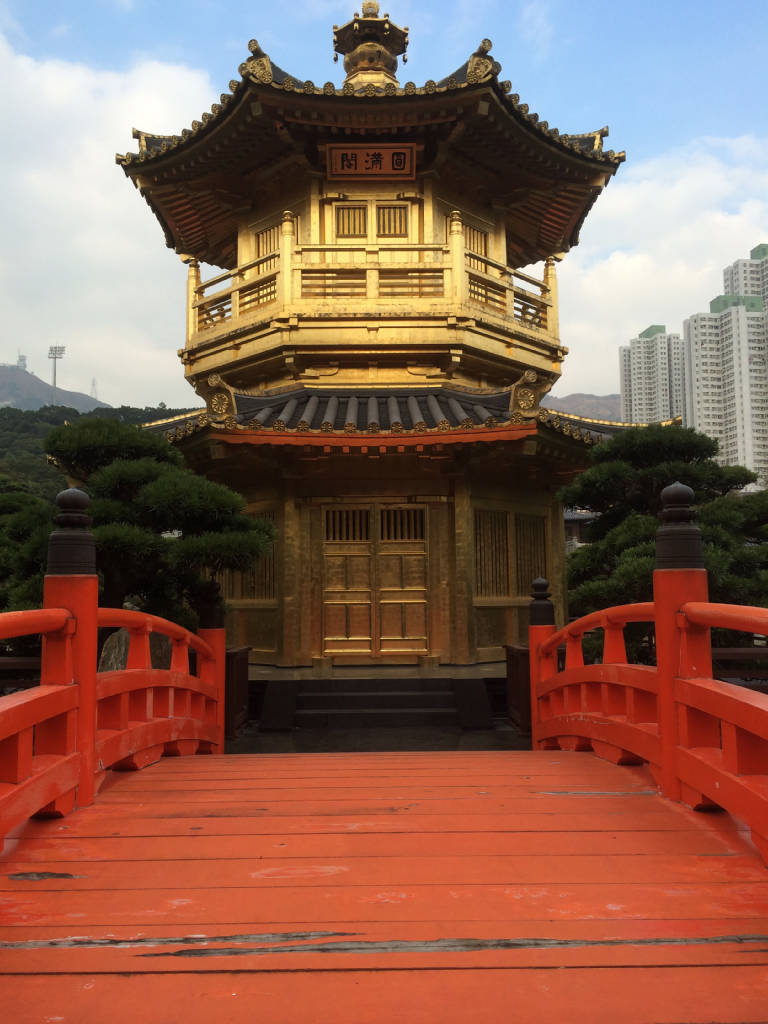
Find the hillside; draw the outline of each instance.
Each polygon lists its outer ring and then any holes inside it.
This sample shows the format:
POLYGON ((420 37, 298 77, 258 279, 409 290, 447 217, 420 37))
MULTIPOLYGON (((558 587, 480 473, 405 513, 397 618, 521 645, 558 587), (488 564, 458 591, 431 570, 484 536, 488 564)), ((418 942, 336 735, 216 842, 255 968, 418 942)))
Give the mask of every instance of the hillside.
POLYGON ((38 377, 17 366, 0 364, 0 407, 8 407, 28 411, 36 410, 44 406, 53 404, 73 408, 80 412, 87 412, 95 408, 111 408, 107 404, 82 393, 70 391, 57 387, 54 399, 53 387, 38 377))
POLYGON ((549 408, 595 420, 620 421, 621 415, 621 402, 620 395, 616 394, 602 396, 583 393, 575 393, 570 395, 559 397, 546 396, 542 401, 542 405, 549 408))

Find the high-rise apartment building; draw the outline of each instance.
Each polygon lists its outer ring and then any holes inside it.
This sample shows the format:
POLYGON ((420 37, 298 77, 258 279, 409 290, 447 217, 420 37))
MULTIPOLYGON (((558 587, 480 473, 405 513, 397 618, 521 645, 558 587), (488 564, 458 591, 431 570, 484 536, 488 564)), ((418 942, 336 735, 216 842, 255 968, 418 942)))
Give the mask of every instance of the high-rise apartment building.
POLYGON ((622 410, 624 422, 655 422, 679 415, 685 424, 719 441, 718 461, 726 465, 744 465, 759 474, 761 486, 768 486, 768 244, 762 243, 751 250, 749 258, 737 260, 723 270, 724 293, 710 302, 708 312, 695 313, 684 321, 683 337, 667 333, 665 325, 653 325, 619 349, 622 410))
POLYGON ((620 347, 621 418, 625 422, 646 423, 663 421, 676 416, 683 416, 685 407, 684 348, 683 340, 679 334, 668 333, 665 325, 651 325, 630 341, 629 345, 620 347))
POLYGON ((761 244, 751 250, 749 259, 737 260, 723 271, 724 289, 724 294, 728 296, 760 296, 763 301, 763 311, 768 310, 768 244, 761 244))
POLYGON ((718 440, 720 444, 718 460, 727 465, 744 465, 758 473, 765 484, 768 468, 768 342, 762 297, 754 295, 722 295, 711 301, 709 313, 696 313, 684 321, 687 398, 685 424, 718 440))

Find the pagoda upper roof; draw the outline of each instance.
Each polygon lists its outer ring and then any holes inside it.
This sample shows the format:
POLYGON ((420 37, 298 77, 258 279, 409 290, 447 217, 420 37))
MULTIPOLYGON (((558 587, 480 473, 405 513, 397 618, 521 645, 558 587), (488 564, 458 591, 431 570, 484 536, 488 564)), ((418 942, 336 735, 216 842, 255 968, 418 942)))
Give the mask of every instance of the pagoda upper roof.
POLYGON ((240 76, 208 111, 177 135, 160 135, 133 129, 139 152, 117 155, 116 160, 139 188, 163 226, 169 248, 220 267, 236 267, 235 217, 240 211, 274 204, 309 174, 324 171, 322 148, 327 143, 394 139, 419 143, 417 173, 449 167, 455 186, 507 215, 508 262, 519 267, 566 250, 578 242, 578 231, 589 209, 626 155, 602 148, 608 128, 577 134, 563 134, 533 113, 501 76, 501 65, 490 57, 491 43, 486 39, 459 69, 439 81, 358 85, 348 81, 339 89, 330 81, 321 86, 284 72, 251 40, 249 57, 239 68, 240 76))

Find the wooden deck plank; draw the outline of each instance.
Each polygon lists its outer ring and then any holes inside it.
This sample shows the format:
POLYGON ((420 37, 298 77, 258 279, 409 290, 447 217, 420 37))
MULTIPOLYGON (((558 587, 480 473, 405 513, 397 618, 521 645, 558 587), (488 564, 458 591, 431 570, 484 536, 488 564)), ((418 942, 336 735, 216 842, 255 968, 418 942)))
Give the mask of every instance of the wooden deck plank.
MULTIPOLYGON (((638 855, 655 856, 676 854, 734 856, 751 852, 739 832, 724 833, 691 828, 665 831, 519 832, 395 832, 387 834, 387 857, 488 856, 538 857, 558 855, 616 857, 638 855)), ((29 838, 24 841, 23 856, 30 865, 56 861, 63 864, 75 861, 157 861, 190 858, 198 861, 221 858, 222 837, 195 831, 185 835, 97 836, 69 836, 65 833, 49 838, 29 838)), ((228 856, 235 860, 250 857, 380 857, 382 850, 380 834, 361 831, 342 832, 257 835, 227 835, 226 842, 228 856)), ((8 845, 7 857, 15 859, 17 846, 8 845)))
POLYGON ((393 881, 390 885, 346 886, 330 875, 322 885, 265 888, 213 887, 179 890, 129 889, 26 892, 0 897, 0 923, 34 924, 44 919, 53 924, 87 925, 112 920, 117 924, 139 925, 173 919, 187 926, 197 922, 246 924, 264 917, 296 922, 309 917, 321 923, 331 920, 355 921, 370 917, 374 907, 377 919, 393 922, 420 920, 577 920, 588 916, 609 920, 633 917, 663 920, 700 916, 703 902, 718 918, 765 916, 768 912, 768 882, 640 884, 586 884, 426 885, 393 881))
POLYGON ((499 1024, 507 1021, 558 1024, 677 1024, 694 1021, 727 1024, 765 1024, 768 1001, 768 971, 762 966, 727 967, 717 971, 709 967, 536 970, 402 970, 353 972, 342 990, 338 973, 268 972, 213 975, 197 973, 119 976, 89 974, 47 977, 7 976, 4 998, 5 1011, 16 1024, 49 1021, 65 1024, 135 1024, 138 1006, 143 1024, 169 1024, 168 1005, 181 1006, 184 1020, 250 1024, 259 1019, 275 1024, 390 1024, 466 1024, 469 1014, 474 1024, 499 1024))
POLYGON ((6 1013, 12 1021, 134 1022, 138 1000, 144 1022, 173 1020, 168 1008, 181 1006, 186 1019, 338 1024, 507 1022, 731 1022, 768 1022, 768 875, 740 825, 724 815, 700 815, 652 794, 646 770, 609 765, 587 753, 463 752, 168 758, 138 774, 111 775, 95 805, 59 821, 31 822, 16 831, 0 861, 0 968, 6 1013))
POLYGON ((386 856, 358 857, 352 846, 338 858, 322 858, 318 856, 234 858, 230 847, 227 859, 198 860, 189 856, 180 860, 47 861, 41 870, 41 864, 19 859, 3 860, 0 876, 0 893, 130 889, 178 890, 211 887, 223 888, 315 887, 333 878, 347 887, 398 884, 421 885, 446 885, 648 884, 664 878, 664 884, 759 882, 768 886, 766 871, 752 856, 692 856, 639 854, 617 857, 566 854, 529 856, 449 856, 436 852, 430 856, 392 857, 388 849, 386 856))
POLYGON ((768 918, 730 921, 725 929, 722 922, 620 922, 606 932, 605 922, 443 922, 439 924, 412 922, 399 924, 395 933, 381 922, 330 923, 320 929, 313 923, 262 922, 257 932, 239 931, 223 926, 207 927, 204 935, 180 935, 171 928, 90 928, 85 939, 72 934, 71 929, 26 929, 24 941, 16 940, 12 929, 0 929, 0 949, 5 970, 20 973, 87 973, 174 972, 191 969, 216 973, 226 970, 237 971, 246 963, 249 970, 345 971, 357 969, 434 968, 513 967, 517 969, 610 966, 765 965, 768 918))

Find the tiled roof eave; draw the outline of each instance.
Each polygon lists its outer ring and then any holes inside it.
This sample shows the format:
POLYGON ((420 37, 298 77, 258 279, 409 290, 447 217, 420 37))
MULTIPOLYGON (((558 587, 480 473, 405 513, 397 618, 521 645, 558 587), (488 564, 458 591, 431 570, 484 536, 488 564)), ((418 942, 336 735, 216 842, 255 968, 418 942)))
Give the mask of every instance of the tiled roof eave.
POLYGON ((408 430, 401 433, 393 431, 367 432, 278 430, 220 426, 209 424, 191 431, 178 428, 178 433, 166 432, 167 439, 173 444, 185 440, 192 435, 204 435, 221 443, 234 446, 294 448, 344 454, 379 452, 417 452, 471 445, 492 445, 518 442, 539 436, 557 436, 560 443, 564 441, 585 448, 595 443, 597 439, 586 431, 572 430, 555 419, 542 422, 537 417, 521 423, 508 423, 492 427, 476 426, 471 429, 460 428, 444 430, 434 428, 423 431, 408 430))
POLYGON ((538 427, 537 421, 533 420, 523 424, 511 424, 492 428, 476 427, 470 430, 460 429, 446 430, 432 429, 424 431, 361 433, 348 434, 342 431, 325 432, 317 431, 275 431, 270 429, 258 430, 217 430, 215 434, 216 440, 226 444, 237 445, 269 446, 329 449, 336 451, 342 450, 349 453, 383 449, 390 450, 421 449, 429 447, 517 441, 536 435, 538 427))
POLYGON ((512 83, 499 81, 496 73, 477 81, 467 82, 450 77, 438 83, 431 80, 420 87, 409 81, 404 87, 374 90, 372 94, 352 93, 336 88, 330 81, 321 87, 286 76, 280 82, 259 80, 246 71, 241 79, 230 82, 230 92, 222 94, 219 101, 179 135, 161 136, 135 130, 133 135, 141 141, 139 153, 117 154, 116 159, 127 175, 137 173, 144 164, 161 164, 164 157, 189 148, 224 123, 250 94, 255 99, 265 94, 271 99, 281 93, 293 94, 300 103, 302 99, 330 108, 361 102, 375 104, 412 102, 415 96, 442 102, 447 94, 458 99, 467 94, 481 94, 491 88, 506 113, 556 149, 596 166, 609 167, 615 171, 625 158, 625 154, 599 148, 590 150, 583 145, 584 139, 602 137, 606 129, 583 135, 569 135, 552 128, 520 100, 519 95, 510 93, 512 83))

